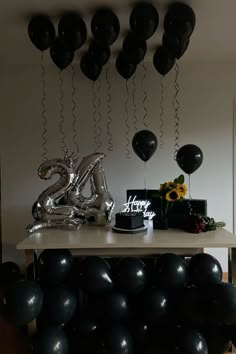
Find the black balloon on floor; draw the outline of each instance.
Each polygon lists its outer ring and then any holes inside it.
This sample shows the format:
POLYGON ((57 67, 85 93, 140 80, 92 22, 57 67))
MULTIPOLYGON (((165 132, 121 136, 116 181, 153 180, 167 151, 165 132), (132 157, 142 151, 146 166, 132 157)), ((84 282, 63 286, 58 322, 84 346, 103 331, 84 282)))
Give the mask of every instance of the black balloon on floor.
POLYGON ((146 162, 152 157, 156 150, 158 145, 158 142, 155 134, 152 132, 148 130, 143 130, 136 132, 132 140, 132 147, 137 156, 143 161, 146 162))
POLYGON ((7 319, 11 322, 16 325, 25 325, 35 319, 39 314, 42 308, 43 302, 43 293, 41 289, 37 283, 32 281, 21 281, 18 282, 8 289, 4 299, 5 309, 4 309, 7 319))
POLYGON ((63 330, 63 329, 58 326, 47 326, 39 331, 35 336, 33 339, 33 354, 68 354, 69 352, 69 344, 66 336, 63 330))
POLYGON ((148 289, 147 289, 142 293, 138 296, 138 298, 136 306, 136 310, 137 316, 147 323, 154 325, 162 323, 163 324, 168 321, 169 311, 169 302, 167 294, 165 291, 158 288, 153 287, 148 289))
POLYGON ((102 294, 112 290, 113 286, 111 275, 111 270, 109 265, 107 261, 100 257, 94 256, 85 258, 80 264, 79 269, 79 279, 82 289, 91 294, 102 294))
POLYGON ((162 288, 176 288, 183 287, 187 282, 187 267, 185 262, 183 258, 175 254, 167 253, 160 256, 156 259, 154 271, 154 280, 156 285, 162 288))
POLYGON ((208 349, 207 344, 205 339, 201 333, 195 330, 187 329, 188 328, 184 329, 177 330, 177 333, 174 345, 172 350, 171 353, 176 354, 208 354, 208 349))
POLYGON ((127 296, 119 292, 115 291, 108 294, 104 295, 99 298, 96 298, 93 304, 94 308, 94 311, 100 319, 101 320, 106 322, 107 321, 118 321, 123 322, 127 320, 129 316, 129 309, 128 300, 127 296))
POLYGON ((230 325, 236 325, 236 285, 229 283, 219 283, 221 284, 216 284, 209 287, 208 291, 209 301, 209 317, 211 318, 215 325, 219 324, 230 325))
POLYGON ((66 13, 60 20, 58 26, 58 32, 60 37, 69 45, 72 50, 76 50, 82 47, 82 46, 85 42, 87 37, 87 29, 85 23, 82 18, 78 13, 73 12, 71 13, 66 13))
POLYGON ((73 262, 73 258, 69 250, 63 249, 58 249, 56 250, 50 249, 42 252, 38 260, 38 266, 39 280, 43 282, 52 283, 60 283, 66 280, 72 268, 73 262))
POLYGON ((128 257, 122 259, 118 265, 114 277, 115 277, 116 285, 121 291, 127 294, 137 294, 142 291, 146 287, 147 283, 147 273, 146 266, 139 258, 135 257, 128 257))
POLYGON ((93 310, 86 305, 82 305, 78 310, 75 315, 66 325, 66 331, 69 335, 70 336, 87 336, 89 335, 98 328, 98 322, 97 318, 96 318, 93 310))
POLYGON ((121 325, 117 324, 111 324, 109 327, 105 328, 101 331, 99 347, 98 352, 104 354, 132 354, 133 352, 133 341, 131 336, 129 332, 126 328, 121 325))
POLYGON ((222 268, 219 262, 216 258, 209 254, 203 253, 199 253, 199 254, 192 256, 188 265, 188 270, 189 282, 199 287, 206 286, 219 283, 222 281, 222 268))
POLYGON ((17 281, 20 280, 21 276, 21 272, 19 267, 16 263, 9 261, 8 261, 0 264, 0 288, 4 288, 17 281))
POLYGON ((230 334, 230 329, 226 327, 221 326, 217 326, 211 325, 212 326, 203 327, 201 328, 201 332, 203 335, 206 341, 208 348, 208 354, 223 354, 228 352, 230 347, 231 347, 232 343, 230 339, 231 335, 230 334))

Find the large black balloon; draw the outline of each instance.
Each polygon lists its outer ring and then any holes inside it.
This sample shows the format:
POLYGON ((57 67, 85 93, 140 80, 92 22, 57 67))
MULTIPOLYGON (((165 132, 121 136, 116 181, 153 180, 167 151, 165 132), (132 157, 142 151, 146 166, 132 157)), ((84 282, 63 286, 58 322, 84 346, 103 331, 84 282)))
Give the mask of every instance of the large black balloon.
POLYGON ((190 174, 194 173, 201 165, 203 161, 203 153, 199 147, 195 145, 191 144, 189 144, 182 146, 178 151, 176 156, 176 160, 178 165, 185 173, 190 174))
POLYGON ((58 32, 60 37, 74 50, 76 50, 82 47, 82 46, 85 42, 87 37, 87 31, 85 23, 82 18, 78 13, 67 13, 61 18, 59 23, 58 26, 58 32))
POLYGON ((228 353, 232 343, 230 339, 230 332, 229 328, 221 326, 216 326, 212 325, 205 327, 201 328, 201 332, 203 335, 206 341, 208 349, 208 354, 221 354, 228 353))
POLYGON ((101 294, 112 290, 113 286, 110 267, 106 260, 100 257, 95 256, 91 256, 84 259, 81 263, 79 269, 79 278, 82 288, 87 292, 93 294, 101 294))
POLYGON ((71 48, 63 39, 59 38, 57 38, 52 45, 50 49, 50 54, 53 61, 57 66, 58 68, 62 70, 69 66, 72 62, 74 58, 74 52, 71 48))
POLYGON ((147 272, 145 264, 138 258, 134 257, 128 257, 122 259, 118 265, 115 275, 116 286, 123 292, 127 294, 137 294, 144 290, 147 284, 147 272))
POLYGON ((137 132, 134 136, 132 140, 132 145, 133 149, 136 154, 142 161, 147 162, 152 156, 155 152, 157 148, 158 144, 156 136, 154 133, 148 130, 142 130, 137 132))
POLYGON ((168 289, 169 288, 176 288, 183 287, 187 282, 187 267, 185 262, 183 258, 175 254, 167 253, 160 256, 156 259, 154 273, 154 278, 155 284, 159 287, 168 289))
POLYGON ((48 16, 44 15, 37 15, 32 18, 29 23, 28 28, 28 32, 30 39, 37 49, 43 51, 49 48, 52 44, 55 38, 55 29, 53 24, 48 16))
POLYGON ((137 66, 136 64, 131 62, 129 58, 124 52, 120 52, 116 60, 116 67, 118 72, 121 76, 127 80, 135 73, 137 66))
POLYGON ((191 283, 199 287, 206 286, 219 283, 222 281, 222 268, 219 262, 216 258, 211 255, 204 253, 199 253, 201 254, 193 255, 188 265, 188 271, 189 279, 190 283, 191 283))
POLYGON ((64 324, 71 320, 76 311, 77 301, 75 294, 70 290, 63 287, 55 286, 49 288, 45 290, 44 297, 43 311, 42 311, 44 319, 50 324, 64 324))
POLYGON ((130 32, 128 34, 124 40, 123 46, 123 50, 124 52, 132 63, 137 64, 141 62, 144 58, 147 50, 147 45, 145 40, 130 32))
POLYGON ((168 321, 169 311, 169 303, 168 299, 167 294, 164 290, 157 288, 154 287, 147 289, 139 295, 136 306, 138 306, 136 310, 139 317, 145 322, 149 324, 155 325, 160 324, 164 324, 168 321))
POLYGON ((230 283, 219 283, 221 284, 216 284, 209 287, 210 298, 209 301, 209 316, 215 324, 234 325, 236 324, 236 286, 230 283))
POLYGON ((39 280, 42 282, 46 282, 50 284, 53 283, 60 283, 66 280, 72 268, 73 262, 73 258, 69 250, 63 249, 58 249, 56 250, 50 249, 48 250, 44 250, 41 254, 38 260, 38 266, 39 280))
POLYGON ((146 40, 148 39, 153 35, 157 28, 159 23, 159 17, 158 13, 156 9, 152 4, 143 2, 141 2, 136 5, 135 6, 132 11, 130 17, 130 27, 133 32, 140 38, 142 38, 146 40))
POLYGON ((97 64, 97 62, 86 53, 81 59, 81 60, 80 64, 81 70, 86 77, 93 81, 96 81, 100 75, 102 70, 102 68, 101 66, 97 64))
POLYGON ((8 261, 1 264, 0 265, 0 288, 4 288, 17 281, 20 280, 21 276, 21 272, 19 267, 16 263, 9 261, 8 261))
POLYGON ((32 281, 20 281, 9 288, 6 294, 4 299, 5 309, 6 316, 9 321, 16 325, 25 325, 29 323, 36 318, 39 314, 42 308, 43 302, 43 293, 41 289, 38 284, 32 281))
POLYGON ((128 300, 127 296, 119 292, 115 291, 110 293, 109 293, 95 299, 93 305, 94 311, 97 315, 100 320, 105 321, 116 321, 120 322, 128 320, 129 312, 128 300))
POLYGON ((66 336, 63 330, 63 329, 58 326, 47 326, 39 331, 35 336, 33 340, 33 354, 68 354, 69 352, 69 344, 66 336))
POLYGON ((146 322, 142 322, 137 319, 133 318, 133 320, 128 324, 128 328, 133 339, 134 348, 134 352, 137 353, 144 353, 146 348, 147 348, 148 342, 149 337, 150 327, 146 322))
POLYGON ((164 22, 164 28, 166 33, 168 34, 172 34, 188 38, 192 33, 195 27, 196 21, 195 14, 192 8, 186 4, 182 3, 176 3, 172 5, 171 5, 165 17, 164 22))
POLYGON ((87 336, 89 335, 98 328, 98 320, 95 316, 93 309, 85 305, 81 306, 76 314, 66 325, 65 329, 67 333, 68 333, 70 337, 79 335, 82 336, 87 336))
POLYGON ((170 56, 180 59, 186 51, 189 45, 190 41, 190 39, 186 39, 176 35, 168 35, 165 33, 164 33, 162 41, 163 46, 167 48, 168 52, 172 55, 170 56))
POLYGON ((106 64, 108 61, 110 57, 110 47, 102 42, 98 42, 94 40, 90 45, 89 48, 88 52, 89 56, 93 62, 94 62, 100 67, 106 64))
POLYGON ((195 330, 189 329, 182 329, 178 331, 174 345, 173 351, 170 353, 177 354, 208 354, 208 349, 207 344, 205 339, 201 333, 195 330))
POLYGON ((91 30, 94 37, 97 41, 105 43, 110 46, 117 38, 120 32, 120 25, 118 17, 116 15, 111 9, 107 8, 102 8, 98 10, 97 11, 93 17, 91 24, 91 30))
POLYGON ((107 328, 103 329, 99 345, 100 348, 99 353, 106 354, 132 354, 133 352, 133 341, 131 336, 128 330, 124 327, 119 324, 112 324, 107 328))
POLYGON ((160 74, 164 76, 165 75, 172 69, 175 63, 175 58, 171 54, 166 47, 160 46, 156 51, 153 57, 153 64, 155 68, 160 74))

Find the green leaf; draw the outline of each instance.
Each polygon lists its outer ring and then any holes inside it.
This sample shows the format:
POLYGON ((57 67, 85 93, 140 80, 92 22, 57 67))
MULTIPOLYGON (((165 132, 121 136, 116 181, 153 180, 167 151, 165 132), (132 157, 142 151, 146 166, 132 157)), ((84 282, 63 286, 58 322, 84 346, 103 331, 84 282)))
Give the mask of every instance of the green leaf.
POLYGON ((174 183, 176 186, 179 182, 178 183, 178 178, 176 178, 174 179, 174 183))
POLYGON ((183 184, 185 179, 184 180, 184 175, 180 175, 177 179, 178 182, 176 183, 183 184))

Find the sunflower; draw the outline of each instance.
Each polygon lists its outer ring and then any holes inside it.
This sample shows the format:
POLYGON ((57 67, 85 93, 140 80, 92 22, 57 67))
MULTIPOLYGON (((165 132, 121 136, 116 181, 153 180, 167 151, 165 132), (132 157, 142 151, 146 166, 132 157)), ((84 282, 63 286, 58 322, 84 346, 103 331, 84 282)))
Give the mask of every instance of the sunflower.
POLYGON ((172 202, 174 202, 180 200, 181 197, 179 192, 178 190, 174 188, 175 189, 170 190, 167 194, 166 192, 166 200, 172 202))
POLYGON ((175 188, 175 185, 173 181, 168 181, 170 182, 166 182, 166 188, 175 188))
POLYGON ((176 188, 179 193, 181 197, 184 197, 187 191, 187 186, 184 184, 177 184, 176 188))

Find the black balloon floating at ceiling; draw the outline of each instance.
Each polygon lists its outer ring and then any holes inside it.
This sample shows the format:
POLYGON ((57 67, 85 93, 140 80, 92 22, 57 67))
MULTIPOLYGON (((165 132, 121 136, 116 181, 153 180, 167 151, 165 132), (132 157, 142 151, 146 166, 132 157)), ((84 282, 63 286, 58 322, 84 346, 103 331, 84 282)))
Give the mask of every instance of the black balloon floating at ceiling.
POLYGON ((190 43, 190 39, 183 38, 179 36, 170 34, 168 36, 165 32, 162 39, 162 43, 164 47, 166 47, 171 56, 176 58, 179 59, 181 58, 186 51, 190 43))
POLYGON ((94 59, 90 57, 88 53, 87 53, 82 56, 80 64, 81 70, 86 77, 93 81, 96 81, 100 75, 102 70, 102 67, 96 63, 94 59))
POLYGON ((82 46, 85 42, 87 37, 87 29, 85 23, 82 18, 78 13, 66 13, 61 19, 58 25, 58 29, 59 37, 63 38, 65 42, 65 43, 69 45, 71 49, 76 50, 82 47, 82 46))
POLYGON ((175 63, 175 58, 170 54, 169 50, 165 47, 161 46, 156 51, 153 58, 153 64, 155 68, 160 74, 164 76, 165 75, 172 69, 175 63))
POLYGON ((60 70, 62 70, 69 66, 72 62, 74 58, 74 52, 71 48, 63 39, 59 38, 57 38, 50 48, 50 54, 53 61, 57 66, 60 70))
POLYGON ((123 50, 124 52, 132 63, 137 64, 141 62, 144 58, 147 50, 147 45, 145 40, 130 32, 126 37, 123 44, 123 50))
POLYGON ((152 156, 155 152, 157 148, 158 144, 156 136, 154 133, 148 130, 141 130, 135 134, 132 141, 132 145, 133 149, 136 154, 142 161, 147 162, 152 156))
POLYGON ((177 163, 182 170, 187 174, 191 174, 197 170, 201 165, 203 161, 203 154, 201 150, 198 146, 192 144, 188 144, 183 146, 179 149, 177 153, 176 158, 177 163))
POLYGON ((55 38, 55 29, 53 24, 48 16, 44 15, 38 15, 34 17, 33 16, 28 25, 28 32, 30 39, 37 49, 41 51, 43 51, 49 48, 52 44, 55 38))
POLYGON ((116 60, 116 67, 118 72, 121 76, 127 80, 135 73, 137 66, 136 64, 131 62, 129 58, 124 52, 120 52, 116 60))
POLYGON ((110 49, 108 45, 103 43, 104 42, 98 42, 94 40, 93 40, 89 47, 88 53, 91 60, 94 62, 99 66, 101 66, 105 65, 108 61, 110 57, 110 49))
POLYGON ((133 32, 140 38, 142 38, 146 40, 148 39, 153 35, 157 28, 159 23, 159 17, 158 13, 156 9, 152 4, 143 2, 139 2, 133 9, 130 16, 130 27, 133 32))
POLYGON ((94 38, 100 42, 107 43, 105 44, 110 45, 114 43, 118 36, 120 32, 120 25, 119 20, 115 13, 109 8, 102 8, 97 10, 97 11, 93 17, 91 24, 91 30, 94 37, 94 38))

